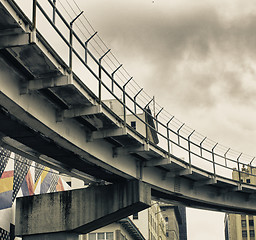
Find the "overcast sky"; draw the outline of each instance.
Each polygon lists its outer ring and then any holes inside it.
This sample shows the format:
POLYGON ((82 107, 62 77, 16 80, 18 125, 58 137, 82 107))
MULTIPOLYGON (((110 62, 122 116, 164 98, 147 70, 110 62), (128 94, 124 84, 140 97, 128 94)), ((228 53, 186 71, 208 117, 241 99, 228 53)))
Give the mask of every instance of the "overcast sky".
MULTIPOLYGON (((255 112, 256 102, 256 86, 255 82, 256 70, 256 4, 254 0, 243 1, 239 0, 125 0, 59 0, 56 2, 77 3, 83 11, 86 17, 98 32, 100 36, 134 79, 169 112, 198 132, 228 147, 255 156, 256 116, 255 112)), ((224 240, 224 214, 215 212, 188 209, 187 213, 188 235, 188 240, 224 240)))
MULTIPOLYGON (((126 1, 108 0, 77 1, 96 30, 129 72, 147 92, 155 96, 158 102, 174 115, 197 131, 220 143, 244 153, 255 155, 255 149, 256 117, 255 113, 256 101, 256 86, 255 82, 256 70, 256 3, 252 0, 245 1, 237 0, 153 0, 132 0, 126 1)), ((188 240, 220 240, 224 239, 224 215, 220 213, 189 209, 187 214, 188 234, 188 240)))
POLYGON ((256 71, 255 64, 256 50, 255 46, 256 34, 256 3, 252 1, 228 0, 223 1, 213 0, 202 1, 178 0, 169 1, 165 0, 142 0, 138 1, 132 0, 127 1, 107 0, 88 0, 79 2, 94 27, 129 72, 151 95, 155 95, 157 101, 171 113, 190 126, 203 134, 229 147, 254 155, 255 117, 254 110, 256 103, 255 95, 256 87, 254 76, 256 71))

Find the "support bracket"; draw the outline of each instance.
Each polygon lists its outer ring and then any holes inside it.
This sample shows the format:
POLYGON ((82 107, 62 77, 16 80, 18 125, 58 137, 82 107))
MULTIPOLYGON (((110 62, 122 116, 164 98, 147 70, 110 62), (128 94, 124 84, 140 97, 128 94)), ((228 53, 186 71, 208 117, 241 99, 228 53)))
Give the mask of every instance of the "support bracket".
POLYGON ((236 185, 233 189, 232 187, 232 191, 238 192, 236 191, 242 191, 243 187, 241 183, 237 183, 237 187, 236 185))
POLYGON ((189 167, 185 168, 187 169, 178 170, 180 171, 171 172, 167 172, 165 176, 165 178, 174 178, 180 176, 185 176, 192 175, 193 173, 192 169, 189 167))
POLYGON ((58 111, 57 114, 57 122, 60 122, 64 120, 65 119, 69 118, 73 118, 83 116, 93 115, 97 114, 102 113, 102 107, 101 105, 97 105, 95 106, 87 107, 77 108, 67 109, 62 111, 58 111))
POLYGON ((206 180, 200 181, 195 182, 194 185, 195 187, 199 187, 207 185, 212 185, 217 184, 217 180, 216 177, 212 177, 206 180))
POLYGON ((171 158, 157 158, 159 159, 154 159, 150 160, 145 163, 145 167, 149 167, 162 166, 170 165, 172 162, 171 158))
POLYGON ((27 94, 30 92, 43 89, 48 88, 58 87, 67 85, 72 84, 73 80, 73 78, 71 74, 67 75, 61 76, 56 76, 45 78, 41 78, 24 82, 21 83, 20 92, 21 95, 26 94, 27 94))
POLYGON ((30 33, 15 33, 16 29, 12 34, 10 29, 9 31, 8 29, 7 34, 3 34, 3 32, 0 32, 1 37, 0 38, 0 49, 8 48, 17 47, 25 45, 28 45, 30 42, 30 33))
POLYGON ((127 128, 123 127, 118 128, 114 129, 100 130, 92 132, 92 134, 90 138, 89 140, 88 138, 88 141, 92 141, 100 139, 102 139, 110 137, 114 137, 123 136, 127 135, 127 128))
POLYGON ((149 152, 149 145, 150 144, 146 143, 141 146, 136 146, 132 147, 134 146, 128 147, 116 147, 113 152, 115 157, 119 155, 127 155, 125 156, 136 153, 149 152))

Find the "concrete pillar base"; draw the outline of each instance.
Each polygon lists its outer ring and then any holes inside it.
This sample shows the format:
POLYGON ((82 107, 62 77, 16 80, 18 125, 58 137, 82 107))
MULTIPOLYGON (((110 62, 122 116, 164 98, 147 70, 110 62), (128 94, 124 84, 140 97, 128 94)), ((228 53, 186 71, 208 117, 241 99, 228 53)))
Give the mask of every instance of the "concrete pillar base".
POLYGON ((23 235, 22 240, 79 240, 79 235, 75 233, 70 233, 64 232, 62 233, 56 233, 44 234, 40 234, 24 236, 23 235))

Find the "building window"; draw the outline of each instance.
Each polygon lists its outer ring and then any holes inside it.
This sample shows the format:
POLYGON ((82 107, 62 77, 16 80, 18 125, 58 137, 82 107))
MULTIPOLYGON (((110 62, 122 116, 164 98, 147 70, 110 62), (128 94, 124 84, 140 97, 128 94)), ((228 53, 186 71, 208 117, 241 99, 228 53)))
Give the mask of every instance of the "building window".
POLYGON ((169 233, 167 231, 166 233, 166 237, 169 237, 169 233))
POLYGON ((250 230, 250 237, 254 237, 255 235, 255 234, 254 230, 250 230))
POLYGON ((106 232, 106 240, 113 240, 113 232, 106 232))
POLYGON ((96 240, 96 233, 90 233, 89 236, 89 240, 96 240))
POLYGON ((106 234, 102 233, 97 233, 97 240, 104 240, 105 236, 104 235, 106 234))
POLYGON ((168 217, 165 217, 165 221, 168 222, 168 217))
POLYGON ((254 226, 254 220, 249 220, 249 226, 254 226))
POLYGON ((90 233, 89 236, 88 240, 113 240, 113 232, 102 232, 98 233, 90 233))
POLYGON ((248 231, 244 230, 242 232, 242 237, 247 237, 247 232, 248 231))
POLYGON ((241 223, 242 227, 246 227, 246 220, 241 220, 241 223))
POLYGON ((138 218, 138 213, 134 213, 136 214, 133 214, 133 220, 139 219, 138 218))
POLYGON ((131 127, 135 129, 136 131, 136 121, 131 121, 131 127))
POLYGON ((246 183, 250 183, 250 179, 246 179, 246 183))

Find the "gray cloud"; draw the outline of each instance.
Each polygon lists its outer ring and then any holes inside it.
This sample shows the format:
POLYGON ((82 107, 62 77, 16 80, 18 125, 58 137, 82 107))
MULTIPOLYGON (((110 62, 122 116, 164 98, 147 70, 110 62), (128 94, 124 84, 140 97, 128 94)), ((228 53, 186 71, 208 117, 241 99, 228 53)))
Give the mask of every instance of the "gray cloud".
MULTIPOLYGON (((143 11, 136 9, 124 11, 116 11, 116 13, 105 18, 103 9, 101 13, 104 20, 104 25, 101 31, 104 38, 116 51, 117 55, 122 52, 120 59, 124 59, 128 62, 136 62, 138 58, 140 61, 135 71, 140 72, 140 68, 147 68, 152 72, 151 76, 146 79, 136 79, 146 85, 158 87, 159 92, 164 91, 169 88, 168 92, 182 105, 186 105, 190 108, 197 107, 199 103, 205 106, 213 107, 216 101, 223 97, 231 99, 252 100, 253 92, 248 91, 242 83, 244 77, 244 73, 249 71, 252 76, 256 73, 243 63, 247 60, 254 61, 255 57, 255 46, 256 34, 254 30, 256 26, 256 16, 252 14, 248 15, 235 16, 228 19, 212 7, 205 6, 191 11, 176 12, 167 9, 156 12, 146 9, 143 11), (214 93, 215 85, 221 86, 223 88, 214 93), (181 75, 178 69, 183 66, 183 72, 181 75), (243 68, 245 72, 237 71, 237 68, 243 68), (141 66, 141 60, 145 62, 141 66), (229 69, 231 64, 233 69, 229 69), (161 85, 157 84, 161 80, 161 85)), ((144 77, 137 73, 138 77, 144 77)))

